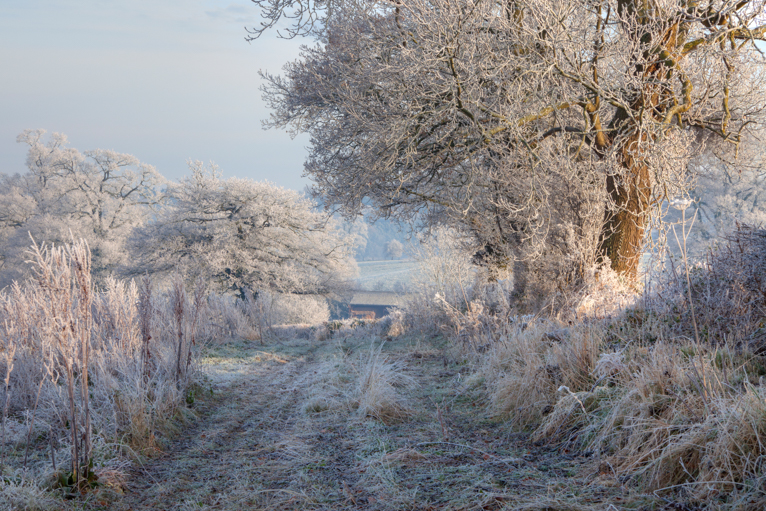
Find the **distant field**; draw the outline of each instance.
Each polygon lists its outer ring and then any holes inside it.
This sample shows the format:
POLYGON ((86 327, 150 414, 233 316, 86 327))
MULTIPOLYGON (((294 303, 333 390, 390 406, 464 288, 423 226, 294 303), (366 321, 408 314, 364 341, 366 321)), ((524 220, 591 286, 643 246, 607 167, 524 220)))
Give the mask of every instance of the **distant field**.
POLYGON ((370 261, 358 262, 360 273, 357 282, 359 289, 373 291, 399 291, 407 288, 411 288, 412 280, 417 274, 417 262, 410 260, 383 260, 379 261, 370 261))

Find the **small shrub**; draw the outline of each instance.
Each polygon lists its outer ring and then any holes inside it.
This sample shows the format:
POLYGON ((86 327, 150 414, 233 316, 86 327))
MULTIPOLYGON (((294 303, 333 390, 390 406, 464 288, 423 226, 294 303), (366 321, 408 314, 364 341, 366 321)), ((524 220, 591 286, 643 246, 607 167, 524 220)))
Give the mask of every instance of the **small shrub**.
POLYGON ((388 337, 398 337, 404 334, 406 330, 405 325, 405 313, 399 309, 394 309, 389 311, 388 315, 381 319, 381 326, 385 331, 385 335, 388 337))
POLYGON ((502 341, 493 343, 481 360, 481 372, 487 383, 490 400, 490 410, 495 415, 508 417, 521 426, 532 426, 538 424, 541 419, 557 403, 559 387, 564 386, 574 392, 589 391, 596 381, 593 372, 598 362, 600 349, 603 343, 602 330, 596 325, 577 324, 564 329, 560 323, 549 320, 539 320, 526 323, 517 323, 502 341))
POLYGON ((329 306, 325 298, 318 296, 310 296, 276 293, 261 291, 258 297, 258 302, 263 306, 262 319, 267 326, 294 324, 319 324, 328 320, 330 316, 329 306))

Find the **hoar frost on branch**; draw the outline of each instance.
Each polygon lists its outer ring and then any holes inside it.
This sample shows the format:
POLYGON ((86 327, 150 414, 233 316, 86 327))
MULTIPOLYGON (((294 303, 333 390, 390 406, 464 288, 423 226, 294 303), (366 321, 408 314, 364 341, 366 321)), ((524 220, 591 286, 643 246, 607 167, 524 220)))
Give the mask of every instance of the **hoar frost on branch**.
POLYGON ((737 224, 756 226, 766 226, 766 170, 764 166, 763 143, 753 143, 746 146, 747 152, 741 152, 739 159, 734 161, 730 158, 723 157, 710 159, 702 157, 695 162, 699 169, 699 177, 692 195, 695 199, 698 210, 698 219, 691 240, 693 244, 690 250, 696 257, 705 257, 707 249, 724 242, 727 236, 736 229, 737 224))
POLYGON ((28 173, 11 175, 0 174, 0 238, 2 245, 0 252, 0 288, 10 284, 12 279, 20 280, 23 275, 31 235, 35 240, 59 244, 69 243, 78 238, 86 239, 92 251, 94 276, 100 280, 122 265, 127 263, 125 242, 134 228, 147 221, 152 209, 160 205, 163 199, 161 187, 165 181, 153 166, 142 163, 134 156, 101 149, 82 152, 67 146, 67 137, 55 132, 46 142, 44 130, 25 130, 16 140, 29 146, 26 163, 28 173))
POLYGON ((201 161, 190 162, 191 176, 168 186, 169 200, 154 221, 139 230, 133 240, 131 249, 136 261, 130 272, 134 274, 148 273, 167 274, 178 271, 190 278, 198 277, 211 278, 224 290, 234 290, 244 297, 246 288, 255 291, 260 289, 293 294, 327 294, 346 290, 357 269, 352 258, 353 242, 332 219, 316 211, 313 203, 296 192, 267 183, 235 178, 224 179, 215 165, 205 167, 201 161))
POLYGON ((595 261, 606 261, 629 281, 637 279, 638 264, 652 221, 661 217, 670 200, 686 194, 695 181, 689 161, 701 153, 712 159, 723 151, 733 156, 747 140, 756 140, 764 110, 764 57, 755 43, 764 38, 763 0, 714 1, 703 4, 681 0, 425 0, 326 2, 255 0, 266 21, 254 37, 287 14, 296 21, 291 35, 314 34, 318 44, 304 48, 301 58, 285 67, 283 76, 266 75, 265 98, 274 112, 267 125, 311 133, 313 145, 304 169, 316 181, 316 192, 353 214, 369 203, 384 216, 418 217, 425 225, 449 224, 473 237, 477 261, 499 271, 514 263, 515 280, 523 286, 523 274, 549 270, 557 280, 580 281, 595 261))

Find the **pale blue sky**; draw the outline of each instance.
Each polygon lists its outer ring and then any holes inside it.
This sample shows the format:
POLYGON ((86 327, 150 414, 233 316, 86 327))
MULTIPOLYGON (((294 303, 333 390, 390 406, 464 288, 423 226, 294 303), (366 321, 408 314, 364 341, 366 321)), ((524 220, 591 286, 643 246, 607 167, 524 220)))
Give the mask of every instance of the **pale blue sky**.
POLYGON ((187 158, 216 162, 226 175, 269 181, 291 188, 302 189, 309 181, 301 177, 307 136, 292 140, 283 132, 262 130, 261 122, 269 113, 260 99, 258 69, 278 72, 284 63, 297 57, 299 45, 310 41, 286 41, 269 34, 248 45, 244 27, 258 24, 257 9, 247 0, 0 0, 0 173, 23 172, 26 149, 14 139, 26 127, 66 133, 72 147, 82 150, 101 148, 132 154, 173 180, 185 175, 187 158))

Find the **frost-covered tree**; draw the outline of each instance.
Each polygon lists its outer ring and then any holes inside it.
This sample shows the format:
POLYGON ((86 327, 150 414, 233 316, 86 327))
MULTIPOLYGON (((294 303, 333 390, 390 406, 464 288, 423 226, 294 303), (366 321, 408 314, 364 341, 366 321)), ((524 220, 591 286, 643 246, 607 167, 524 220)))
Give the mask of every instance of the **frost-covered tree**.
POLYGON ((286 66, 283 77, 266 74, 265 97, 275 112, 268 125, 312 134, 312 144, 305 168, 329 203, 339 204, 354 213, 369 203, 383 215, 418 216, 428 224, 448 223, 471 235, 478 249, 476 261, 499 269, 515 261, 551 260, 567 262, 552 270, 559 281, 576 279, 594 259, 609 260, 616 271, 634 281, 651 218, 660 218, 662 205, 687 191, 691 183, 688 160, 714 145, 728 145, 734 154, 749 132, 763 124, 765 60, 756 43, 766 35, 763 0, 716 0, 703 4, 681 0, 455 0, 347 1, 255 0, 265 20, 254 36, 288 16, 295 21, 287 35, 311 34, 319 44, 304 48, 301 59, 286 66))
POLYGON ((403 254, 404 248, 403 244, 397 240, 394 239, 389 241, 386 245, 386 252, 387 256, 391 259, 396 259, 400 258, 403 254))
MULTIPOLYGON (((722 155, 712 158, 702 155, 692 161, 698 176, 694 187, 690 192, 691 202, 685 211, 684 217, 678 209, 671 208, 665 218, 667 227, 676 224, 676 231, 680 232, 680 222, 686 218, 686 228, 690 233, 686 247, 687 255, 696 261, 706 260, 710 250, 722 245, 727 237, 736 231, 738 224, 759 227, 766 225, 766 170, 761 143, 750 143, 743 147, 737 160, 733 160, 722 155)), ((665 232, 669 242, 668 248, 672 257, 681 257, 681 250, 671 232, 665 232)))
POLYGON ((761 144, 752 144, 750 154, 741 155, 750 163, 746 167, 739 162, 720 158, 711 161, 701 158, 699 162, 701 169, 699 178, 693 194, 698 210, 693 236, 697 256, 704 255, 704 250, 712 245, 722 242, 723 238, 735 230, 737 223, 755 226, 766 226, 766 169, 761 144))
POLYGON ((373 211, 365 211, 363 217, 358 220, 364 222, 366 226, 366 243, 364 247, 357 252, 357 260, 379 260, 384 259, 389 256, 386 251, 386 247, 389 242, 394 239, 406 246, 410 232, 408 233, 409 226, 405 225, 392 219, 376 218, 377 214, 373 211))
POLYGON ((345 231, 354 241, 354 248, 355 258, 360 259, 362 258, 368 243, 368 226, 363 217, 358 217, 351 221, 344 222, 343 227, 345 231))
POLYGON ((0 174, 0 287, 8 285, 12 279, 22 278, 25 271, 26 252, 31 242, 30 235, 39 243, 67 243, 79 238, 87 240, 92 252, 93 273, 98 280, 127 262, 125 241, 135 227, 142 224, 150 215, 152 207, 159 205, 162 200, 161 187, 165 180, 152 166, 142 163, 134 156, 101 149, 82 152, 67 146, 67 137, 56 132, 45 141, 45 130, 27 130, 18 136, 18 142, 29 145, 26 162, 27 173, 11 175, 0 174))
POLYGON ((476 279, 476 267, 471 264, 471 253, 467 250, 465 241, 457 231, 439 226, 419 243, 413 246, 413 257, 417 264, 417 271, 414 275, 417 289, 426 290, 430 293, 436 292, 453 304, 464 302, 464 290, 468 289, 476 279))
POLYGON ((346 234, 338 223, 317 211, 313 202, 303 197, 299 193, 264 182, 233 178, 223 179, 216 166, 190 161, 191 176, 169 186, 167 192, 169 200, 152 222, 137 230, 131 242, 131 250, 135 263, 129 271, 133 274, 149 273, 162 274, 180 272, 188 278, 202 277, 212 279, 224 290, 231 290, 244 295, 246 289, 254 290, 265 289, 280 293, 303 294, 325 294, 346 289, 350 279, 355 276, 356 266, 353 260, 353 237, 346 234))

